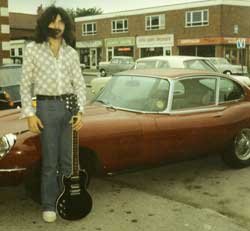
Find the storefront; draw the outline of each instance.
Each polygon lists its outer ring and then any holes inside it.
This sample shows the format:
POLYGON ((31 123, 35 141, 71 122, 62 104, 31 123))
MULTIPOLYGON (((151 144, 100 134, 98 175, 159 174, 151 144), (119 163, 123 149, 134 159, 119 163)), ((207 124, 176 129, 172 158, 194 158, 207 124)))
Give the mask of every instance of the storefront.
POLYGON ((139 57, 159 56, 173 55, 172 54, 172 48, 174 45, 174 35, 172 34, 165 34, 161 35, 141 36, 137 36, 136 41, 137 48, 139 48, 139 57))
POLYGON ((212 38, 190 39, 180 39, 177 41, 177 45, 179 50, 179 55, 199 56, 206 57, 224 57, 228 59, 232 64, 240 64, 242 59, 243 65, 248 65, 249 63, 249 57, 248 59, 249 50, 248 52, 250 42, 250 38, 245 38, 246 44, 246 48, 241 50, 237 48, 236 43, 238 38, 223 37, 219 37, 217 38, 212 38), (242 54, 242 58, 241 60, 241 56, 242 54))
POLYGON ((134 57, 134 53, 135 39, 134 37, 123 37, 119 38, 113 38, 105 39, 106 55, 106 61, 108 61, 114 56, 129 56, 134 57))
POLYGON ((98 65, 102 58, 102 46, 103 44, 101 40, 96 40, 92 41, 82 41, 76 42, 76 47, 79 52, 80 62, 80 63, 85 64, 87 68, 93 69, 97 69, 98 65))

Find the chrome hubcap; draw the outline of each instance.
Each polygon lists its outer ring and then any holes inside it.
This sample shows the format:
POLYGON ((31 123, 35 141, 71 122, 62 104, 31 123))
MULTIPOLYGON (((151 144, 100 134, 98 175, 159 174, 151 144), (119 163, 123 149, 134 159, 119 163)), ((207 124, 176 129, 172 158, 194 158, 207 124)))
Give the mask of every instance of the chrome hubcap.
POLYGON ((235 153, 238 159, 243 160, 248 160, 250 157, 250 129, 245 128, 247 129, 242 129, 238 135, 236 137, 234 143, 235 149, 235 153))

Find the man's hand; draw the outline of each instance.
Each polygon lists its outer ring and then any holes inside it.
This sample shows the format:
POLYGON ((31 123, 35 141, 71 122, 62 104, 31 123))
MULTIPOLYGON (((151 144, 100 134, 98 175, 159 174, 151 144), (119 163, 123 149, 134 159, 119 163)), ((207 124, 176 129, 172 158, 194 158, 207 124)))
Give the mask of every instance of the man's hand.
POLYGON ((33 116, 31 116, 27 118, 29 130, 32 132, 36 133, 40 133, 41 132, 40 129, 43 128, 43 125, 40 119, 35 115, 33 116))
MULTIPOLYGON (((74 127, 72 128, 76 131, 79 131, 83 125, 82 114, 82 112, 77 112, 79 113, 75 116, 73 116, 77 118, 75 122, 72 127, 74 127)), ((72 122, 73 121, 69 122, 72 123, 72 122)))

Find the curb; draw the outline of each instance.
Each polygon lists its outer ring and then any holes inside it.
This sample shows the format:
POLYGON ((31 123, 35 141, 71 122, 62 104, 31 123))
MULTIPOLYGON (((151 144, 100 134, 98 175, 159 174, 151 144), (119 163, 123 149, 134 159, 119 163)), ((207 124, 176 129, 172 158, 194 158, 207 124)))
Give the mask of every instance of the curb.
POLYGON ((83 75, 98 76, 99 72, 83 72, 83 75))

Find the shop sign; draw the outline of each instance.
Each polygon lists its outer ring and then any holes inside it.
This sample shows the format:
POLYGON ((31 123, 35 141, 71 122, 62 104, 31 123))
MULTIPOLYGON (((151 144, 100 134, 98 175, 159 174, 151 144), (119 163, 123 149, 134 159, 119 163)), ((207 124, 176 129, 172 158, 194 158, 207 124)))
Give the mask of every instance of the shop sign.
POLYGON ((91 48, 102 47, 103 43, 102 44, 102 40, 95 40, 93 41, 77 41, 76 44, 76 48, 91 48))
POLYGON ((140 48, 158 47, 174 46, 174 35, 172 34, 162 34, 164 35, 160 35, 142 36, 137 36, 136 41, 137 47, 140 48))
POLYGON ((135 44, 135 38, 133 37, 124 37, 122 38, 113 38, 105 39, 105 46, 108 47, 112 47, 127 46, 134 46, 135 44))
POLYGON ((238 49, 244 49, 245 47, 245 42, 246 44, 245 39, 238 39, 236 43, 238 49))

